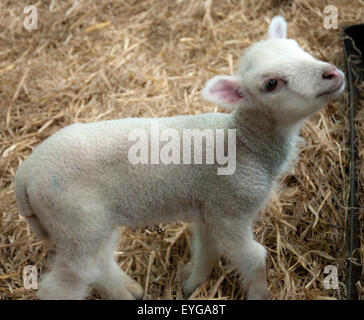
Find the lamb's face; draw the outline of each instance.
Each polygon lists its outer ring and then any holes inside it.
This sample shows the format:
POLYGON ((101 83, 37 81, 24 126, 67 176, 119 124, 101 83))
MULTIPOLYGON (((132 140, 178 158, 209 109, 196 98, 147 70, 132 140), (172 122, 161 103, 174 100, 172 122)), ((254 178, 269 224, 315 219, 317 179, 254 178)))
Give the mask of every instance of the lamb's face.
POLYGON ((323 107, 331 100, 338 96, 344 89, 345 85, 344 74, 331 64, 317 60, 300 48, 295 40, 286 39, 286 23, 282 17, 278 16, 273 19, 268 29, 268 39, 257 43, 248 48, 241 60, 238 74, 234 76, 216 76, 208 81, 202 93, 203 97, 207 100, 229 108, 243 107, 258 108, 263 108, 272 114, 279 121, 286 124, 292 124, 311 115, 323 107))
POLYGON ((279 117, 295 121, 309 116, 324 106, 331 100, 338 96, 344 89, 345 85, 344 74, 331 64, 317 60, 300 48, 295 40, 275 38, 256 43, 249 48, 241 60, 238 76, 241 80, 243 86, 259 103, 272 111, 277 113, 279 117))

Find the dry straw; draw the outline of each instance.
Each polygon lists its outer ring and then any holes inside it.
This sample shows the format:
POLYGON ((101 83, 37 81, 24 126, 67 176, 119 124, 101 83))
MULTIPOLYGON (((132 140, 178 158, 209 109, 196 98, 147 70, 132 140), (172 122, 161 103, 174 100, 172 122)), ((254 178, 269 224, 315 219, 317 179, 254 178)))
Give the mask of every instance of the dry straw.
MULTIPOLYGON (((200 92, 205 81, 217 74, 229 74, 236 70, 236 61, 245 48, 252 43, 265 37, 267 25, 275 14, 282 14, 288 21, 288 36, 297 39, 300 45, 318 58, 332 63, 343 69, 344 65, 340 31, 343 26, 360 22, 364 14, 364 6, 360 0, 323 1, 308 0, 282 1, 266 0, 226 1, 210 0, 204 1, 190 0, 60 1, 37 1, 38 18, 38 30, 26 31, 23 26, 25 4, 17 1, 1 1, 0 40, 0 206, 0 299, 35 299, 35 291, 24 289, 21 270, 27 265, 36 265, 41 273, 45 270, 46 247, 28 231, 26 224, 18 215, 13 189, 14 176, 18 166, 39 143, 61 128, 71 123, 130 117, 152 117, 182 114, 198 114, 217 111, 217 107, 201 101, 200 92), (339 13, 339 30, 324 29, 324 8, 326 4, 336 5, 339 13)), ((273 299, 344 299, 346 295, 348 173, 348 147, 347 95, 345 94, 309 120, 301 133, 307 144, 301 147, 300 159, 292 173, 282 178, 282 185, 255 227, 256 238, 268 249, 268 271, 269 290, 273 299), (337 265, 340 283, 337 290, 323 288, 324 270, 325 265, 337 265)), ((191 237, 187 223, 180 223, 136 230, 125 229, 115 254, 120 266, 146 289, 145 297, 163 299, 182 298, 180 268, 190 259, 191 237)), ((192 298, 237 299, 242 297, 234 271, 223 258, 215 267, 211 278, 193 293, 192 298)), ((360 166, 364 164, 363 129, 363 106, 358 114, 358 121, 360 166)), ((359 286, 364 299, 364 281, 359 286)), ((361 192, 363 192, 363 170, 361 170, 361 192)), ((94 291, 91 298, 100 298, 94 291)), ((360 205, 364 207, 362 195, 360 205)))

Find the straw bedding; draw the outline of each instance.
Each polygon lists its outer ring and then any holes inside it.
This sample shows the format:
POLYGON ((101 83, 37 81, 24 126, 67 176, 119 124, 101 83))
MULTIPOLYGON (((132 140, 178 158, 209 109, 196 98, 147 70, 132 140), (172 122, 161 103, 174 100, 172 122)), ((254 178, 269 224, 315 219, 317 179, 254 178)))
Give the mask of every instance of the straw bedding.
MULTIPOLYGON (((130 117, 154 117, 222 111, 200 99, 200 92, 205 82, 214 75, 234 73, 239 55, 252 43, 265 37, 268 23, 275 14, 282 14, 288 22, 288 36, 296 39, 303 48, 318 58, 332 63, 344 70, 344 62, 340 33, 342 26, 360 22, 364 14, 364 6, 361 1, 305 1, 301 0, 289 1, 260 0, 254 1, 181 0, 69 1, 38 1, 38 29, 27 32, 23 26, 25 3, 4 0, 0 4, 0 135, 0 299, 36 299, 36 291, 23 288, 23 267, 35 264, 41 274, 46 270, 47 247, 29 232, 25 223, 18 215, 13 189, 14 176, 19 165, 39 143, 61 128, 71 123, 130 117), (327 4, 336 5, 339 13, 339 30, 328 30, 323 27, 324 9, 327 4)), ((346 298, 347 234, 348 166, 349 168, 347 93, 308 120, 301 132, 307 143, 300 148, 300 158, 291 173, 281 178, 281 186, 255 226, 256 239, 268 249, 268 275, 269 289, 272 299, 342 299, 346 298), (328 264, 338 267, 339 288, 326 290, 323 285, 324 269, 328 264)), ((191 237, 188 224, 182 222, 177 224, 153 226, 145 229, 124 229, 116 252, 116 258, 122 268, 146 288, 145 298, 182 299, 180 268, 190 259, 191 237)), ((243 297, 234 270, 222 258, 216 265, 209 280, 194 292, 191 298, 238 299, 243 297)), ((363 133, 363 105, 358 114, 357 129, 359 135, 363 133)), ((363 136, 358 141, 361 167, 364 158, 363 136)), ((358 285, 364 300, 364 278, 358 285)), ((101 298, 96 292, 91 291, 91 299, 101 298)), ((363 169, 361 172, 361 188, 363 188, 363 169)), ((359 205, 364 207, 362 196, 359 205)))
MULTIPOLYGON (((361 99, 359 105, 356 115, 355 122, 355 127, 357 135, 357 148, 358 152, 357 165, 356 171, 357 183, 356 202, 359 208, 358 215, 359 213, 359 218, 358 218, 360 230, 360 244, 359 253, 360 261, 355 261, 362 266, 362 279, 358 286, 358 292, 360 300, 364 300, 364 273, 363 269, 364 263, 364 99, 361 99)), ((359 92, 362 97, 364 97, 364 82, 358 84, 359 92)))

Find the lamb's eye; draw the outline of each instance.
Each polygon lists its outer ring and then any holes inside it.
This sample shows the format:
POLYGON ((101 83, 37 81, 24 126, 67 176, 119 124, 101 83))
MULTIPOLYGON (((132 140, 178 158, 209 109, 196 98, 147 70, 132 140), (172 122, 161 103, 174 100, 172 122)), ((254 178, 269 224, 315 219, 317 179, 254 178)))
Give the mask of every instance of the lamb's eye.
POLYGON ((277 80, 273 79, 268 80, 265 84, 265 89, 268 91, 272 91, 276 88, 278 84, 277 80))

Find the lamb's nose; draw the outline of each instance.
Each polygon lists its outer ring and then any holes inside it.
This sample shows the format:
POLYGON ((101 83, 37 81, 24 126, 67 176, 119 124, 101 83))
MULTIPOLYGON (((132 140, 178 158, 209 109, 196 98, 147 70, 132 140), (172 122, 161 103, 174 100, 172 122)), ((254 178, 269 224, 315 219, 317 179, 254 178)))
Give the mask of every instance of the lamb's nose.
POLYGON ((324 72, 322 76, 323 78, 324 79, 328 79, 328 80, 332 79, 340 77, 339 76, 338 70, 336 68, 334 69, 328 70, 324 72))

